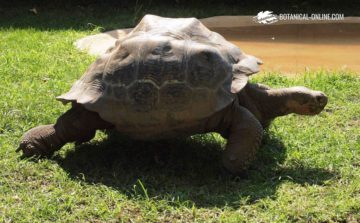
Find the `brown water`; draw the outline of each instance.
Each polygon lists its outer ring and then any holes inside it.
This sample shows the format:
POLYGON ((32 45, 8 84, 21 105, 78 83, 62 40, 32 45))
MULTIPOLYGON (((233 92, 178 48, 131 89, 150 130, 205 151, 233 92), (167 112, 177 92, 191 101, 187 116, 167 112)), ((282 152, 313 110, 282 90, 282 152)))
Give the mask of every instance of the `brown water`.
MULTIPOLYGON (((262 71, 276 71, 286 74, 291 74, 302 73, 306 70, 315 70, 319 69, 332 70, 349 70, 360 74, 360 19, 357 17, 347 18, 343 21, 339 21, 336 23, 329 23, 277 24, 283 21, 270 25, 262 25, 256 24, 252 21, 252 17, 244 16, 222 16, 203 19, 202 22, 212 30, 220 33, 228 40, 239 46, 242 50, 263 60, 262 71)), ((86 50, 91 54, 100 55, 106 52, 109 47, 113 46, 116 40, 122 36, 126 35, 131 29, 122 29, 86 37, 77 41, 77 48, 81 50, 86 50)))
POLYGON ((348 70, 356 72, 360 74, 360 23, 350 23, 344 24, 339 23, 335 24, 301 24, 250 26, 240 27, 218 28, 212 28, 212 30, 220 33, 228 40, 239 46, 242 50, 263 60, 262 71, 278 71, 287 74, 293 74, 300 73, 308 69, 313 70, 321 69, 332 70, 348 70))

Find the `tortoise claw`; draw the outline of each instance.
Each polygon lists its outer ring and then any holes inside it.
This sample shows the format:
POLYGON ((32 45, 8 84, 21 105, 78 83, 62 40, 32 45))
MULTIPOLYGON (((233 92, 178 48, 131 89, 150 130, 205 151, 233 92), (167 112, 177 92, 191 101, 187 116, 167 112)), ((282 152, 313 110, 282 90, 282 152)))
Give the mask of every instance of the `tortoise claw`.
POLYGON ((17 147, 16 152, 18 152, 22 151, 21 159, 22 158, 23 158, 35 156, 40 156, 38 157, 45 155, 42 150, 41 150, 35 146, 29 141, 27 140, 23 140, 20 144, 18 148, 17 147))

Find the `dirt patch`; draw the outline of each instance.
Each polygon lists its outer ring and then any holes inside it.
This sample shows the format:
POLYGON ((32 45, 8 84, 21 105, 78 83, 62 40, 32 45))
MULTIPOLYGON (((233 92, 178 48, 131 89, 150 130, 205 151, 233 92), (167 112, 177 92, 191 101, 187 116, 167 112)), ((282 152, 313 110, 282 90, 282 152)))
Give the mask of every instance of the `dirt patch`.
POLYGON ((264 61, 262 68, 263 71, 277 71, 288 74, 300 73, 308 69, 315 70, 319 69, 334 70, 340 70, 345 69, 360 73, 360 23, 329 23, 327 24, 290 24, 265 26, 249 26, 225 28, 213 28, 213 30, 221 34, 228 40, 234 43, 247 53, 258 57, 264 61))
MULTIPOLYGON (((201 20, 208 28, 221 34, 228 40, 234 43, 245 52, 255 56, 263 60, 262 71, 273 71, 280 72, 284 74, 293 74, 302 73, 306 70, 316 70, 320 69, 331 70, 348 70, 360 74, 360 17, 348 17, 343 20, 333 22, 325 21, 282 21, 269 25, 263 25, 254 22, 251 16, 220 16, 203 19, 201 20)), ((91 54, 99 55, 104 53, 110 47, 114 45, 115 41, 128 33, 132 29, 121 29, 86 37, 77 41, 75 44, 78 49, 87 51, 91 54)))

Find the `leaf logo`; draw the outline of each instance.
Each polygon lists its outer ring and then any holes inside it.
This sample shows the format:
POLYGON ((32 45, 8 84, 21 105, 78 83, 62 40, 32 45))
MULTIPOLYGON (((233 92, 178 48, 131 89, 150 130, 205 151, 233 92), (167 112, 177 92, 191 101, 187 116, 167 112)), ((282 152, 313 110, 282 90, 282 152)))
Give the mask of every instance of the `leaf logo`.
POLYGON ((253 19, 256 22, 262 24, 271 24, 276 22, 280 19, 278 19, 277 15, 273 14, 273 12, 271 11, 261 11, 256 15, 258 16, 254 16, 253 19))

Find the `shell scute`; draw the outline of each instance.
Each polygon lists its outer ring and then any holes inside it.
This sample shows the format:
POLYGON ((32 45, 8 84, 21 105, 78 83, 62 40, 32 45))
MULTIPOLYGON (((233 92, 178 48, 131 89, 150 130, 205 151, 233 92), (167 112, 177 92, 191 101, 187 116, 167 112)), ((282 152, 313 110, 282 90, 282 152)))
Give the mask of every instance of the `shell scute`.
POLYGON ((129 87, 128 91, 130 103, 131 108, 136 112, 147 112, 153 110, 157 104, 158 98, 158 89, 155 84, 149 81, 137 81, 129 87))

